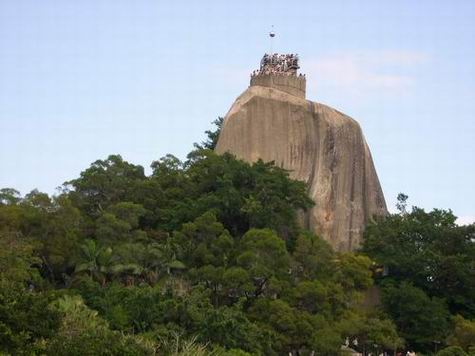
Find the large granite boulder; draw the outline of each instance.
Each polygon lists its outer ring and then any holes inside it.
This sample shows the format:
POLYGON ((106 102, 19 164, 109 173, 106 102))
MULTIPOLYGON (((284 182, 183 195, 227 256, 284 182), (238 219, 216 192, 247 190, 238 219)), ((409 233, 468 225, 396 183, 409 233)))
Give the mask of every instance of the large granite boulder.
POLYGON ((303 92, 295 90, 295 77, 290 77, 293 87, 286 90, 284 77, 266 78, 256 76, 251 81, 251 85, 243 94, 238 97, 227 114, 220 134, 216 149, 219 154, 228 151, 241 159, 252 162, 260 158, 266 161, 273 161, 278 165, 290 171, 290 177, 308 183, 309 195, 317 204, 310 210, 301 214, 301 222, 305 228, 310 229, 330 243, 336 251, 351 251, 359 246, 365 224, 375 215, 385 214, 387 210, 383 194, 370 153, 359 124, 353 119, 330 107, 305 99, 305 81, 303 80, 303 92))

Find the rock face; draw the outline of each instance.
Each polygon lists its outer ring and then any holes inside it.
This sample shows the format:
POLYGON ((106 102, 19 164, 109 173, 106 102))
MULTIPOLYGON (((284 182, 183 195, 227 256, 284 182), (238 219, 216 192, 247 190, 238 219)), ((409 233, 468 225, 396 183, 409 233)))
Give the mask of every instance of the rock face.
POLYGON ((309 211, 301 214, 301 224, 325 239, 338 251, 351 251, 358 247, 361 241, 364 226, 372 216, 386 213, 386 205, 370 152, 358 123, 342 113, 325 105, 305 100, 305 77, 289 76, 289 85, 287 89, 285 75, 261 75, 252 77, 250 87, 238 97, 227 114, 220 134, 216 149, 219 154, 228 151, 241 159, 252 162, 260 158, 266 161, 273 161, 277 165, 289 170, 292 178, 307 182, 309 189, 309 195, 317 204, 309 211))

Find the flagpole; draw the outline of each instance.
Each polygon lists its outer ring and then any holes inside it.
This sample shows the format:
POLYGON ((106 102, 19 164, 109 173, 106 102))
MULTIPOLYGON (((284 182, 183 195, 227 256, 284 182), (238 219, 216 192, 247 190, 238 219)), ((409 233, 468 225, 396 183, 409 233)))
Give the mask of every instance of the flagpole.
POLYGON ((269 31, 270 43, 270 53, 272 56, 273 50, 273 40, 275 36, 274 27, 274 26, 273 24, 270 33, 269 31))

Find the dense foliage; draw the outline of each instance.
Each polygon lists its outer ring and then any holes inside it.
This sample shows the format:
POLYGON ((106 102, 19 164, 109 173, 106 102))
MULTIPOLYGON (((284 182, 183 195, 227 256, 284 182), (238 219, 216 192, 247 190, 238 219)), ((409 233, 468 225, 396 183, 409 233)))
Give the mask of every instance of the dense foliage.
POLYGON ((406 201, 408 197, 400 193, 398 200, 399 214, 394 214, 372 223, 366 229, 364 243, 362 250, 385 270, 376 280, 382 292, 382 306, 396 324, 400 334, 413 349, 427 352, 447 343, 451 345, 461 346, 467 351, 475 345, 475 225, 459 226, 455 223, 456 218, 451 211, 435 210, 428 213, 422 209, 415 207, 408 213, 406 201))
POLYGON ((305 183, 290 180, 285 170, 260 161, 250 165, 227 154, 220 156, 207 149, 197 149, 183 162, 170 155, 152 163, 152 175, 146 176, 142 167, 127 162, 117 155, 96 161, 77 178, 65 184, 60 194, 52 197, 35 190, 23 197, 13 189, 0 189, 0 353, 63 355, 281 355, 290 353, 302 355, 338 355, 345 344, 364 353, 413 349, 427 352, 449 345, 460 348, 444 350, 445 354, 468 353, 475 345, 474 299, 474 253, 473 226, 458 227, 451 212, 437 211, 426 213, 419 209, 389 216, 369 225, 362 254, 336 253, 322 239, 298 226, 299 213, 314 205, 307 196, 305 183), (374 292, 373 279, 381 291, 381 306, 368 307, 365 296, 371 288, 374 292), (379 274, 379 266, 390 273, 379 274))

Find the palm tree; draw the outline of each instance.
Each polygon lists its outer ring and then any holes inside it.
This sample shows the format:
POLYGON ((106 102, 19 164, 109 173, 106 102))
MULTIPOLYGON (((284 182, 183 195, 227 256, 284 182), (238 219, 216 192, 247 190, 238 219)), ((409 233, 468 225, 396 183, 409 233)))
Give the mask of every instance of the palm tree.
POLYGON ((177 252, 178 246, 169 238, 167 238, 166 243, 159 245, 159 249, 161 256, 161 261, 160 265, 161 269, 165 271, 167 275, 171 275, 171 271, 174 269, 177 270, 181 270, 185 268, 185 264, 177 258, 177 252))
POLYGON ((97 279, 103 286, 106 280, 105 276, 109 272, 112 262, 112 248, 99 246, 95 240, 87 239, 80 247, 81 252, 80 257, 81 260, 76 264, 75 271, 76 273, 87 272, 91 278, 97 279))
POLYGON ((125 279, 125 282, 127 286, 133 285, 136 278, 143 274, 144 268, 138 264, 134 263, 128 263, 124 264, 118 263, 113 265, 110 270, 112 274, 116 275, 125 279))

